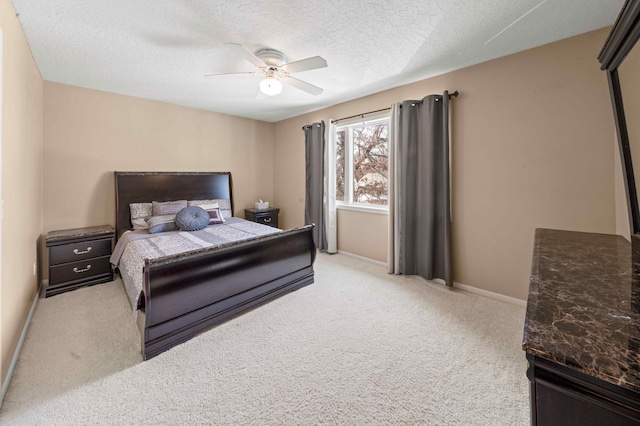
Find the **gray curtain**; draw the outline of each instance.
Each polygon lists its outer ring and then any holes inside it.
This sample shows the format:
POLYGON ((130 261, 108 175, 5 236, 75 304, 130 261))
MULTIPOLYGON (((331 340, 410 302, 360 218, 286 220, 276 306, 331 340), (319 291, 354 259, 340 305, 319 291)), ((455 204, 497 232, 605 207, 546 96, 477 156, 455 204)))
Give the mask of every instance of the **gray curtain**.
POLYGON ((324 186, 325 126, 324 121, 302 127, 305 135, 306 182, 305 189, 305 224, 315 224, 313 234, 316 247, 321 250, 326 250, 327 246, 324 215, 324 186))
POLYGON ((449 286, 453 286, 452 275, 450 233, 451 204, 450 199, 449 116, 449 94, 445 91, 443 96, 431 94, 420 101, 404 101, 399 108, 396 135, 395 161, 397 185, 395 218, 399 235, 397 248, 399 273, 410 275, 419 275, 427 279, 441 278, 449 286))

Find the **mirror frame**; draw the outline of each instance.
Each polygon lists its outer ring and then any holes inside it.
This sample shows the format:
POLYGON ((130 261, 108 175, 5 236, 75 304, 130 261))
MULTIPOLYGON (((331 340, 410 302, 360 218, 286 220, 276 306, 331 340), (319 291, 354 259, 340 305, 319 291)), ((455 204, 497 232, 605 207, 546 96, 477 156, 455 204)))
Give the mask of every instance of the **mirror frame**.
MULTIPOLYGON (((638 196, 635 183, 632 161, 622 95, 618 73, 618 69, 628 54, 640 38, 640 0, 626 0, 608 38, 598 57, 602 70, 606 71, 608 80, 619 147, 626 194, 630 226, 632 236, 640 232, 640 213, 638 205, 638 196)), ((640 157, 635 159, 640 162, 640 157)))

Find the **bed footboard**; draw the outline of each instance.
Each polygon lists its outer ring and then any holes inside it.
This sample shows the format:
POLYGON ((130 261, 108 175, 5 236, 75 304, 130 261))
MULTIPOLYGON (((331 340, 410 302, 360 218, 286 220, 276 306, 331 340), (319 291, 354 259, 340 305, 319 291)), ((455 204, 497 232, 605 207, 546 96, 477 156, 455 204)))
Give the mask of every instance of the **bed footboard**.
POLYGON ((144 359, 149 359, 211 327, 281 295, 313 283, 314 279, 313 265, 316 253, 312 235, 313 225, 303 227, 260 238, 210 250, 147 261, 144 268, 144 306, 140 306, 138 322, 142 338, 142 350, 144 359))

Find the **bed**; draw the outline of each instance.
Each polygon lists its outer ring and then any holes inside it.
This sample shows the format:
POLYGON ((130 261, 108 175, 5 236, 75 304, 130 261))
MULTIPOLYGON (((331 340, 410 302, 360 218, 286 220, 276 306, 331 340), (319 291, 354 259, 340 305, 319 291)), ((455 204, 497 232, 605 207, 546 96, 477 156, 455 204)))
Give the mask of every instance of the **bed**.
MULTIPOLYGON (((313 224, 302 227, 248 239, 145 260, 142 270, 142 291, 133 309, 137 311, 137 323, 142 339, 142 356, 147 360, 191 338, 201 332, 270 300, 313 283, 316 250, 312 235, 313 224)), ((120 239, 131 227, 130 204, 156 201, 228 199, 233 212, 232 182, 230 172, 198 173, 160 172, 115 172, 116 216, 116 238, 120 239)))

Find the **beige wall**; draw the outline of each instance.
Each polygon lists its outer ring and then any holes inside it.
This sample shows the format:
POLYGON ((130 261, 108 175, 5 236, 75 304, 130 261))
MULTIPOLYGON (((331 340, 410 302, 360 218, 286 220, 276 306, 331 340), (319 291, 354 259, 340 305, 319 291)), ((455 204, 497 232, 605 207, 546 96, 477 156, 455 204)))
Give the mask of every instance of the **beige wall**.
POLYGON ((355 211, 339 209, 337 213, 337 242, 339 250, 342 251, 386 263, 387 253, 388 225, 388 215, 371 213, 365 214, 355 211))
MULTIPOLYGON (((274 203, 283 209, 283 223, 285 227, 301 225, 304 215, 304 140, 301 126, 323 119, 344 117, 386 107, 392 103, 408 99, 419 99, 429 94, 457 90, 461 95, 452 101, 452 181, 454 281, 521 299, 527 298, 534 230, 539 227, 611 233, 615 232, 613 149, 611 134, 613 123, 605 74, 601 71, 596 58, 609 33, 607 28, 390 90, 276 123, 275 134, 274 203)), ((340 233, 339 250, 360 238, 361 229, 355 227, 340 233)), ((368 230, 383 236, 388 232, 384 225, 368 230)), ((376 240, 386 247, 386 239, 381 237, 376 240)), ((352 213, 364 219, 368 213, 352 213)))
POLYGON ((33 275, 33 266, 36 261, 38 241, 42 227, 42 81, 11 3, 7 0, 0 0, 0 27, 3 33, 2 82, 2 197, 4 201, 4 216, 2 222, 1 311, 1 371, 3 384, 29 312, 37 292, 37 277, 33 275))
POLYGON ((113 171, 230 171, 232 175, 235 213, 242 217, 244 208, 252 206, 260 198, 270 201, 273 197, 273 125, 269 123, 88 89, 49 82, 44 83, 44 231, 104 224, 115 224, 115 201, 113 171))

